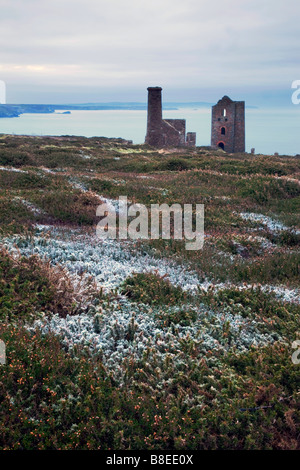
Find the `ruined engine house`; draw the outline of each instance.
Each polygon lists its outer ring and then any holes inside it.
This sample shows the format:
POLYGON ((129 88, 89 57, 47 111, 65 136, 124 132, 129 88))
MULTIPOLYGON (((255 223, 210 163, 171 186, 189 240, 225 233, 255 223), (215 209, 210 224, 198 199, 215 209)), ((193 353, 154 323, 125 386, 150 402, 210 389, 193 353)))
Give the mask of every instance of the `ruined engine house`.
POLYGON ((217 104, 212 107, 211 145, 212 148, 220 148, 229 153, 245 152, 245 101, 232 101, 228 96, 224 96, 217 104))
POLYGON ((155 147, 161 148, 165 147, 194 146, 196 145, 196 132, 189 132, 186 134, 186 119, 163 119, 162 114, 162 95, 161 97, 162 87, 148 87, 148 104, 147 127, 147 132, 145 140, 145 143, 155 147))

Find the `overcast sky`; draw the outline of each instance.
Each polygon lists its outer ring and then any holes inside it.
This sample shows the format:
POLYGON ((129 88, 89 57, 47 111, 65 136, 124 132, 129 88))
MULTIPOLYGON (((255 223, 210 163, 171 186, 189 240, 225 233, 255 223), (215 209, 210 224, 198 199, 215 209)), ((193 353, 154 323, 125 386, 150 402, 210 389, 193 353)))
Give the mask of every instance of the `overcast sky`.
POLYGON ((292 80, 300 79, 299 59, 300 55, 300 0, 0 0, 0 78, 7 83, 7 102, 37 103, 123 101, 146 101, 147 86, 163 86, 164 100, 175 101, 215 101, 227 93, 234 99, 249 99, 249 103, 258 105, 269 100, 274 104, 289 104, 292 80))

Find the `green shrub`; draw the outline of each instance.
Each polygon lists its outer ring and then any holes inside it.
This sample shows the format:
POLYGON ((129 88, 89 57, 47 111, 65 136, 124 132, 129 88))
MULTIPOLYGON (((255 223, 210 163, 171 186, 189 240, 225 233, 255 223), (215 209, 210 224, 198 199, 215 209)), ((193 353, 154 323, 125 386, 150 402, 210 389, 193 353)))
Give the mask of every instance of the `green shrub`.
POLYGON ((168 279, 157 274, 151 273, 135 273, 124 281, 121 286, 121 293, 126 296, 135 301, 139 301, 148 304, 166 304, 173 305, 186 299, 186 295, 180 287, 173 286, 168 279))
POLYGON ((237 187, 240 188, 238 192, 239 195, 244 198, 248 198, 261 205, 269 204, 273 200, 289 199, 294 198, 300 195, 300 186, 295 182, 284 179, 265 178, 259 177, 255 177, 250 179, 241 180, 237 182, 237 187))
POLYGON ((291 230, 284 230, 278 233, 270 232, 266 232, 266 237, 273 243, 277 244, 281 246, 295 247, 300 245, 300 234, 295 231, 291 230))
POLYGON ((177 158, 173 158, 168 160, 167 161, 160 164, 159 167, 160 170, 175 171, 182 171, 187 170, 191 167, 190 166, 186 160, 177 158))
POLYGON ((258 288, 244 289, 230 288, 217 291, 209 290, 208 292, 200 294, 200 300, 213 308, 221 309, 229 308, 231 313, 240 315, 246 318, 254 319, 259 322, 259 329, 266 331, 274 330, 281 334, 288 336, 296 333, 298 328, 298 324, 300 317, 300 306, 296 304, 283 302, 275 298, 274 294, 267 292, 263 292, 261 288, 257 287, 258 288))
POLYGON ((100 202, 96 196, 87 192, 84 193, 70 188, 63 190, 58 189, 49 191, 42 193, 33 193, 29 195, 31 201, 47 213, 45 216, 40 216, 40 220, 49 221, 52 217, 56 222, 82 225, 94 225, 99 220, 96 216, 96 209, 100 202))
POLYGON ((17 167, 18 168, 26 165, 30 165, 32 164, 32 160, 29 154, 23 151, 19 151, 2 149, 0 151, 0 165, 17 167))
POLYGON ((14 317, 21 318, 27 317, 37 310, 42 310, 48 306, 53 302, 55 294, 55 290, 43 273, 35 257, 14 259, 4 249, 0 253, 0 276, 1 280, 0 289, 0 313, 1 319, 6 318, 13 319, 14 317))
POLYGON ((76 360, 63 351, 58 338, 53 335, 42 336, 38 331, 32 336, 24 327, 0 324, 0 337, 6 344, 7 365, 0 366, 0 450, 25 450, 40 449, 44 450, 73 449, 108 449, 114 447, 114 439, 120 430, 119 424, 115 435, 114 426, 116 414, 113 410, 121 406, 118 391, 114 388, 101 363, 96 364, 93 359, 82 354, 76 360))
MULTIPOLYGON (((58 266, 52 267, 49 262, 43 261, 36 256, 27 257, 13 256, 4 249, 0 249, 0 320, 20 320, 33 318, 41 312, 46 312, 57 313, 63 316, 70 314, 75 313, 80 306, 83 300, 82 292, 76 292, 71 281, 62 267, 58 266)), ((94 293, 91 285, 90 296, 94 293)))
POLYGON ((31 226, 34 221, 36 221, 36 218, 32 212, 20 201, 12 199, 8 197, 0 197, 0 234, 4 235, 12 233, 23 233, 27 231, 31 226))
POLYGON ((4 171, 0 171, 0 188, 11 189, 39 189, 48 188, 51 183, 51 179, 46 175, 41 175, 34 173, 21 173, 4 171))
POLYGON ((0 367, 0 450, 74 450, 79 449, 164 450, 253 449, 299 449, 298 429, 300 416, 298 403, 299 383, 299 371, 290 359, 291 350, 287 345, 277 344, 263 348, 254 348, 242 354, 231 352, 221 363, 217 353, 213 359, 199 358, 185 357, 187 368, 183 371, 174 369, 178 358, 171 359, 167 357, 162 367, 166 378, 163 389, 156 387, 157 375, 162 373, 155 360, 136 364, 131 358, 127 367, 127 376, 134 378, 132 385, 117 386, 107 374, 99 359, 92 357, 81 348, 76 348, 72 354, 62 351, 58 338, 51 334, 43 336, 37 331, 33 335, 20 326, 0 324, 0 337, 6 344, 7 364, 0 367))
POLYGON ((113 186, 113 183, 110 181, 106 180, 102 180, 95 178, 90 181, 90 185, 89 186, 91 190, 101 194, 103 192, 109 191, 112 190, 113 186))
POLYGON ((196 311, 189 309, 178 309, 171 311, 160 311, 156 313, 155 317, 160 321, 163 327, 168 327, 172 325, 190 326, 196 321, 197 315, 196 311))
POLYGON ((237 281, 242 282, 248 282, 271 283, 269 282, 281 283, 298 284, 300 273, 300 252, 274 252, 276 253, 266 255, 255 263, 241 264, 235 266, 234 276, 237 281))

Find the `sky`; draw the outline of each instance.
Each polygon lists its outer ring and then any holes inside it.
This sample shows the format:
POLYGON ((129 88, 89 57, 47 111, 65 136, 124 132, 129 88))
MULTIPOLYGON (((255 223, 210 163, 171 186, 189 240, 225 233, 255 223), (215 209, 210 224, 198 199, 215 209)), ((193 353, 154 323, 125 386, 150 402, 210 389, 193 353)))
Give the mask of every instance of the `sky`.
POLYGON ((254 106, 268 105, 277 106, 291 105, 291 82, 300 79, 300 37, 299 30, 300 0, 98 0, 0 0, 0 79, 6 83, 6 103, 72 103, 126 101, 146 102, 148 86, 163 86, 163 101, 202 101, 215 102, 225 94, 254 106))

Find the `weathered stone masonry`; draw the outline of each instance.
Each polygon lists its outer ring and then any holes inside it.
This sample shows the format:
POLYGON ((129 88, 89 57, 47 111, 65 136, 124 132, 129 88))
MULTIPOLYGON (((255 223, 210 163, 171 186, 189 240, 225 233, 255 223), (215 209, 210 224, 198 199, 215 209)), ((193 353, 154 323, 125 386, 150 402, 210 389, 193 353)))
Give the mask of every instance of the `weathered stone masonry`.
POLYGON ((147 134, 145 139, 145 143, 155 147, 186 146, 195 146, 196 142, 196 133, 188 133, 186 138, 186 121, 183 119, 170 119, 162 120, 162 102, 161 95, 162 87, 148 87, 148 104, 147 127, 147 134))
POLYGON ((228 96, 224 96, 217 104, 212 107, 211 148, 221 148, 229 153, 245 152, 245 101, 232 101, 228 96))

